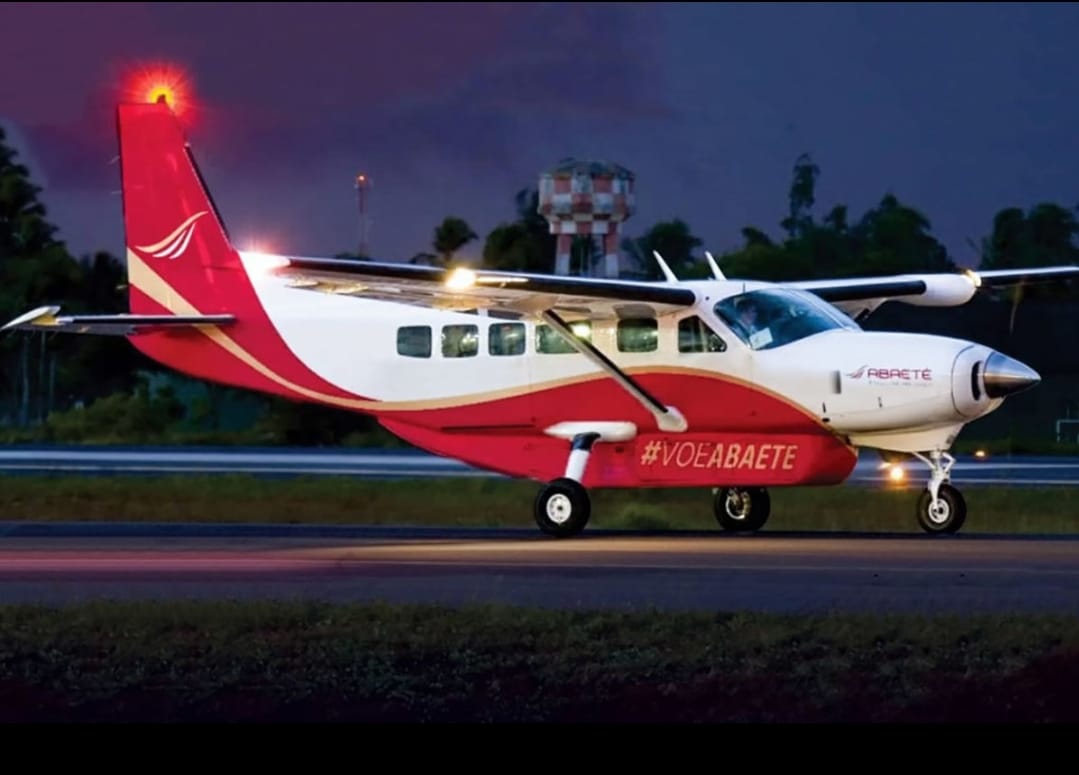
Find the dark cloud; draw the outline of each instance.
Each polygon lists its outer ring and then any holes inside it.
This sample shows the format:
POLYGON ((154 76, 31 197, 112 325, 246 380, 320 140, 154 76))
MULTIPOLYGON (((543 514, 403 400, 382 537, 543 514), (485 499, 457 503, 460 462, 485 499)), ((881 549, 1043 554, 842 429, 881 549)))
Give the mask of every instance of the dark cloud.
POLYGON ((595 120, 621 121, 663 115, 667 112, 646 64, 660 55, 643 47, 648 7, 626 6, 501 5, 359 6, 320 4, 252 6, 227 4, 215 6, 164 5, 138 8, 130 18, 122 6, 105 7, 98 18, 84 12, 79 19, 96 30, 123 27, 131 48, 114 51, 104 62, 81 117, 24 125, 49 175, 61 185, 100 187, 112 178, 102 161, 116 152, 108 101, 119 93, 127 73, 140 67, 136 41, 158 41, 156 60, 182 62, 198 96, 190 130, 193 140, 229 168, 248 175, 295 176, 320 156, 351 155, 358 159, 391 158, 401 173, 411 174, 434 154, 483 167, 504 165, 518 150, 530 122, 554 116, 570 121, 595 120))
POLYGON ((850 4, 320 4, 7 4, 0 4, 6 61, 18 62, 17 76, 0 78, 0 118, 17 128, 21 150, 48 183, 46 196, 73 242, 98 239, 116 181, 113 105, 126 75, 149 60, 181 63, 198 97, 188 132, 198 156, 241 229, 255 233, 260 222, 278 225, 293 245, 319 250, 353 242, 355 227, 350 178, 359 169, 372 175, 376 243, 389 255, 408 255, 424 246, 435 223, 450 210, 462 213, 480 232, 512 214, 512 194, 564 155, 597 156, 625 164, 639 173, 638 212, 628 228, 638 233, 659 218, 683 216, 710 246, 734 247, 749 222, 777 234, 795 157, 809 150, 822 169, 817 198, 820 213, 840 202, 859 215, 889 189, 926 214, 952 250, 963 254, 966 236, 983 236, 997 208, 1046 200, 1075 201, 1078 170, 1071 131, 1079 112, 1072 95, 1079 73, 1071 32, 1079 22, 1076 6, 850 4), (109 200, 92 215, 88 203, 109 200))

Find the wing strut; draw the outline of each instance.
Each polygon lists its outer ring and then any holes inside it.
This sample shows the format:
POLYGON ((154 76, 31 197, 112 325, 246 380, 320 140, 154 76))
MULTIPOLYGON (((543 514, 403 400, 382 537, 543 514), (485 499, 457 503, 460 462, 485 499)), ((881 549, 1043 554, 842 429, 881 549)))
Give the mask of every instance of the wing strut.
POLYGON ((575 335, 567 323, 553 310, 548 309, 541 312, 541 317, 557 331, 574 348, 606 372, 625 390, 637 400, 650 412, 655 416, 658 425, 661 430, 672 432, 684 432, 688 426, 686 420, 676 408, 666 406, 646 391, 605 356, 590 342, 584 340, 575 335))

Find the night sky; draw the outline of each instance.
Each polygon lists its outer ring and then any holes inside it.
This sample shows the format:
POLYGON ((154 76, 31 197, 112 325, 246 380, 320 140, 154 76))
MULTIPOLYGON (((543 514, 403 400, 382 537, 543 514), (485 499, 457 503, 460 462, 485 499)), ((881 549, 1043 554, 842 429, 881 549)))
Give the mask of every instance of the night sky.
POLYGON ((815 212, 819 218, 838 202, 849 205, 853 221, 889 191, 927 215, 935 233, 961 265, 977 262, 966 239, 986 236, 997 209, 1049 201, 1073 207, 1079 200, 1079 59, 1074 52, 1079 9, 1075 4, 460 4, 278 4, 6 3, 0 6, 4 69, 0 81, 0 122, 40 186, 51 217, 73 252, 123 251, 113 106, 126 73, 153 61, 173 62, 186 70, 198 104, 188 136, 238 246, 318 256, 356 249, 358 237, 354 176, 361 170, 370 175, 370 251, 379 259, 404 260, 429 247, 434 226, 446 215, 463 216, 482 237, 463 251, 476 256, 490 228, 513 218, 513 195, 564 156, 611 159, 637 172, 638 209, 625 230, 635 236, 658 220, 681 216, 714 253, 740 246, 742 226, 755 225, 778 238, 793 162, 805 150, 821 168, 815 212))

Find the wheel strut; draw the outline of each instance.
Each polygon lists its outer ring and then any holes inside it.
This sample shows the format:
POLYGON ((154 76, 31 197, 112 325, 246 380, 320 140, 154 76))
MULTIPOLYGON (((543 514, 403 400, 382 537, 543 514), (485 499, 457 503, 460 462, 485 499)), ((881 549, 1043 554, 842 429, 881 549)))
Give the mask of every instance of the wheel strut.
POLYGON ((572 441, 564 475, 541 488, 534 504, 534 517, 537 524, 545 533, 558 537, 566 537, 582 532, 590 517, 591 505, 587 491, 581 483, 584 477, 594 443, 601 437, 599 433, 590 432, 576 435, 572 441))
POLYGON ((931 477, 927 485, 931 498, 932 507, 936 509, 940 506, 939 494, 941 485, 950 481, 950 472, 955 462, 955 458, 948 453, 940 450, 935 450, 927 457, 919 452, 912 453, 929 466, 931 470, 931 477))
POLYGON ((950 484, 950 472, 956 460, 953 456, 940 450, 935 450, 927 455, 913 453, 930 467, 931 473, 926 490, 919 499, 917 507, 917 518, 923 530, 932 534, 951 533, 957 532, 965 522, 967 510, 965 500, 959 490, 950 484))

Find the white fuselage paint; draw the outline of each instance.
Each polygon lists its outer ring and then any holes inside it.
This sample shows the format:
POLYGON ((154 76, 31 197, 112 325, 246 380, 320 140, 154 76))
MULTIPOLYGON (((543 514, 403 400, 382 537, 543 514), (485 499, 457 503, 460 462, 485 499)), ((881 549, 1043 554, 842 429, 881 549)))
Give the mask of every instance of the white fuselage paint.
MULTIPOLYGON (((971 395, 970 366, 991 354, 989 348, 961 340, 917 334, 840 329, 819 333, 770 350, 751 351, 712 311, 717 299, 769 284, 725 281, 684 282, 698 292, 697 308, 660 316, 658 349, 647 353, 619 352, 614 321, 592 321, 592 342, 621 369, 678 367, 708 370, 754 384, 799 405, 857 444, 909 451, 914 443, 917 451, 948 447, 962 425, 997 408, 1001 401, 971 395), (698 314, 728 345, 723 353, 683 353, 678 350, 678 320, 698 314)), ((536 352, 536 321, 526 321, 526 349, 523 355, 494 356, 488 353, 489 327, 508 321, 483 314, 459 313, 294 288, 244 257, 261 304, 286 344, 316 375, 356 395, 382 401, 408 401, 450 399, 499 391, 526 391, 529 387, 603 372, 579 353, 552 354, 536 352), (443 326, 475 325, 478 333, 478 354, 468 357, 446 357, 440 347, 443 326), (397 353, 397 333, 401 326, 431 326, 431 357, 405 357, 397 353)))

